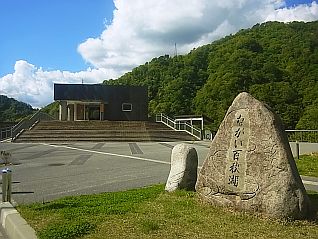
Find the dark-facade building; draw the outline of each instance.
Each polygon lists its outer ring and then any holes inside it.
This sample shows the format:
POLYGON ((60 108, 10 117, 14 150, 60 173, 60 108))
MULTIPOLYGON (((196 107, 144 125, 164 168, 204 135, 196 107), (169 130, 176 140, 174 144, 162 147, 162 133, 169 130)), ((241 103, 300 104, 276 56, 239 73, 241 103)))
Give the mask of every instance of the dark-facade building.
POLYGON ((118 86, 95 84, 54 84, 54 100, 59 102, 59 119, 64 121, 93 120, 148 120, 148 98, 147 87, 137 86, 118 86))

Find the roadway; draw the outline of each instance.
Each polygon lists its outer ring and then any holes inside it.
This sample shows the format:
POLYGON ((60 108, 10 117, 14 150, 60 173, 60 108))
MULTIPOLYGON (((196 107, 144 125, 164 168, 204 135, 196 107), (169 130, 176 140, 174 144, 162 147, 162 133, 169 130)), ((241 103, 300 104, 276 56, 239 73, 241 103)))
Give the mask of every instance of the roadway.
MULTIPOLYGON (((45 202, 65 196, 72 195, 90 194, 103 192, 116 191, 146 186, 152 184, 165 183, 169 174, 170 166, 170 157, 173 146, 181 142, 168 142, 164 143, 154 142, 146 142, 130 143, 122 142, 82 143, 81 142, 60 145, 46 144, 0 143, 0 150, 10 151, 16 165, 12 166, 13 174, 13 200, 19 203, 45 202)), ((185 142, 197 149, 199 160, 199 166, 201 166, 208 152, 210 143, 209 141, 201 141, 199 142, 185 142)), ((306 183, 305 186, 312 190, 318 190, 318 182, 310 178, 305 178, 306 183)), ((318 144, 314 144, 309 147, 308 151, 318 151, 318 144)), ((300 146, 300 149, 304 151, 308 148, 300 146)))

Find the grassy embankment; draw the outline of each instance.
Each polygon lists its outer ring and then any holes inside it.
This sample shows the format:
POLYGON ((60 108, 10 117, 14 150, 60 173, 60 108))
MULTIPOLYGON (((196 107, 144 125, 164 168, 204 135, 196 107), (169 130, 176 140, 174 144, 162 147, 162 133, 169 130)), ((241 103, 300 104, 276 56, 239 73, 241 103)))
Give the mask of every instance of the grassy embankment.
POLYGON ((301 155, 299 160, 296 161, 297 167, 300 175, 316 177, 318 177, 318 153, 314 153, 310 155, 301 155))
MULTIPOLYGON (((200 203, 192 192, 179 191, 175 193, 165 193, 162 185, 156 185, 151 187, 126 191, 124 192, 107 193, 96 195, 69 197, 44 204, 21 205, 17 208, 36 231, 41 239, 83 238, 87 239, 108 238, 213 238, 303 238, 318 238, 318 218, 314 221, 296 221, 276 220, 240 212, 234 212, 226 209, 214 207, 200 203)), ((304 156, 297 163, 301 174, 311 176, 318 176, 318 155, 304 156)), ((318 206, 318 193, 310 192, 309 195, 314 205, 318 206)))

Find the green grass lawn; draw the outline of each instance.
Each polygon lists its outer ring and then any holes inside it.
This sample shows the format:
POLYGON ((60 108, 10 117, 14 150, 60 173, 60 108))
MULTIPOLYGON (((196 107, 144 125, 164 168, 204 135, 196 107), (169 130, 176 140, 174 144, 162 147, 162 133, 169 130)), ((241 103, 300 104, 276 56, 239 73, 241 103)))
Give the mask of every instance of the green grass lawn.
MULTIPOLYGON (((85 196, 68 197, 43 204, 39 203, 26 206, 22 205, 17 208, 22 215, 36 231, 39 237, 48 239, 79 238, 91 239, 104 238, 199 238, 292 238, 318 238, 318 219, 314 221, 295 221, 277 220, 265 218, 240 212, 236 212, 200 203, 193 192, 178 191, 174 193, 165 193, 163 185, 156 185, 147 188, 137 189, 121 192, 116 192, 85 196)), ((318 206, 318 194, 313 193, 309 194, 313 202, 318 206)))
POLYGON ((296 160, 297 167, 300 175, 316 177, 318 177, 318 153, 314 153, 316 154, 306 155, 301 155, 299 160, 296 160))
MULTIPOLYGON (((240 212, 233 212, 225 209, 203 204, 196 199, 195 193, 180 191, 173 193, 165 193, 163 185, 156 185, 151 187, 126 191, 83 196, 68 197, 43 204, 21 205, 17 208, 23 216, 36 231, 40 239, 63 239, 80 238, 87 239, 110 238, 114 239, 119 238, 235 238, 239 239, 252 238, 318 238, 318 218, 314 221, 290 221, 269 219, 240 212)), ((304 155, 296 162, 300 174, 318 177, 318 154, 304 155)), ((318 193, 310 192, 309 195, 314 205, 318 206, 318 193)))

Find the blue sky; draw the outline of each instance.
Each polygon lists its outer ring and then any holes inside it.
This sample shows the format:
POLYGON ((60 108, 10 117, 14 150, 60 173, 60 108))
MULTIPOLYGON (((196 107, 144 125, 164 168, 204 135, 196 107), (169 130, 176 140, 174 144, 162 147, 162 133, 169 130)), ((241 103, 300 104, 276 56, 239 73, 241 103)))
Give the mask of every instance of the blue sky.
POLYGON ((308 4, 314 1, 310 0, 287 0, 286 2, 287 6, 292 6, 302 4, 308 4))
POLYGON ((286 22, 295 20, 302 21, 312 21, 318 19, 318 6, 317 2, 305 0, 284 1, 274 0, 247 0, 243 1, 221 0, 86 0, 0 0, 0 93, 31 104, 36 107, 42 107, 53 100, 52 89, 54 82, 69 83, 80 83, 83 79, 85 83, 98 83, 106 79, 115 78, 130 70, 134 67, 160 55, 174 53, 174 43, 178 43, 178 52, 186 53, 195 47, 205 44, 231 33, 235 33, 240 29, 250 27, 257 23, 273 20, 286 22))
POLYGON ((0 0, 0 30, 1 34, 0 45, 0 76, 7 74, 12 72, 16 60, 23 59, 36 65, 41 66, 46 69, 54 69, 76 71, 86 69, 87 65, 77 51, 77 45, 90 37, 96 37, 104 30, 104 20, 111 21, 114 7, 112 0, 26 0, 0 0))

